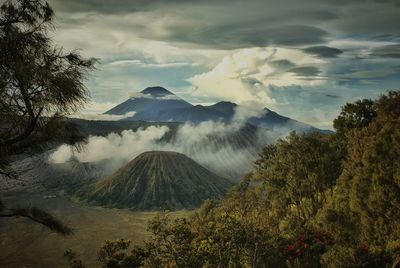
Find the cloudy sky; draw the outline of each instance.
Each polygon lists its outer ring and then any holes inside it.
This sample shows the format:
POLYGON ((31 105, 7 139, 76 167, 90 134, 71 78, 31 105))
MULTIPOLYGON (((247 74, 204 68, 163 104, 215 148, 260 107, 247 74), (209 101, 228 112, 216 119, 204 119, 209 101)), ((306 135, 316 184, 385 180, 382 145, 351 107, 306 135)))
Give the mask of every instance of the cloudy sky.
POLYGON ((57 44, 67 49, 80 49, 85 56, 100 58, 101 63, 87 82, 94 103, 87 109, 97 112, 102 112, 148 86, 161 85, 190 102, 205 104, 226 100, 242 103, 255 100, 283 115, 324 128, 332 128, 331 122, 343 104, 361 98, 373 98, 387 91, 400 88, 400 0, 254 0, 248 1, 226 0, 163 0, 48 0, 56 12, 56 31, 54 35, 57 44))

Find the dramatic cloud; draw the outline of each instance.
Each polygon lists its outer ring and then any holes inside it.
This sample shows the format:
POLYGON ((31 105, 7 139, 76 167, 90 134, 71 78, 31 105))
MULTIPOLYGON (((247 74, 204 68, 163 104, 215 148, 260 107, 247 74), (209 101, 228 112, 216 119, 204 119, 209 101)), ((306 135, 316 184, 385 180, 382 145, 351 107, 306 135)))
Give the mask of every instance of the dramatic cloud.
POLYGON ((397 44, 393 45, 389 45, 376 48, 373 49, 371 55, 373 56, 380 57, 391 58, 400 59, 400 44, 397 44))
POLYGON ((335 48, 324 46, 314 46, 312 47, 308 47, 302 50, 306 53, 312 54, 323 58, 331 58, 336 57, 341 54, 343 53, 343 51, 337 48, 335 48))
POLYGON ((223 58, 221 62, 210 71, 202 74, 196 75, 187 80, 196 88, 195 94, 200 95, 209 95, 219 97, 220 99, 231 100, 235 102, 256 101, 266 104, 272 104, 276 102, 268 93, 267 86, 271 85, 280 86, 303 85, 312 85, 319 84, 319 81, 306 80, 302 77, 309 76, 316 76, 321 72, 315 67, 307 67, 310 65, 323 64, 324 62, 298 50, 293 49, 275 48, 254 48, 238 50, 233 54, 223 58), (290 57, 291 61, 285 59, 290 57))
POLYGON ((292 62, 291 61, 286 59, 281 59, 283 60, 273 60, 268 63, 270 66, 279 71, 285 71, 296 66, 296 64, 292 62))
POLYGON ((126 0, 113 1, 101 0, 50 0, 55 8, 64 14, 74 14, 74 16, 65 16, 64 20, 65 24, 72 25, 78 19, 81 24, 87 24, 88 20, 98 20, 105 27, 114 29, 111 33, 118 31, 132 32, 140 38, 181 43, 189 43, 195 46, 202 46, 224 48, 239 48, 255 46, 284 45, 294 46, 312 44, 321 44, 333 34, 348 36, 363 34, 371 38, 375 38, 384 34, 386 39, 399 37, 399 30, 397 25, 400 6, 397 1, 353 0, 346 1, 336 0, 321 1, 315 0, 299 0, 294 2, 290 0, 255 0, 251 1, 225 0, 211 1, 151 0, 147 1, 143 0, 132 1, 126 0), (109 17, 124 18, 119 21, 109 21, 109 17), (80 17, 76 14, 87 14, 80 17), (231 14, 241 14, 235 17, 231 14))
POLYGON ((296 76, 304 77, 309 76, 318 76, 316 75, 320 74, 320 70, 316 67, 310 66, 303 66, 301 67, 296 67, 289 70, 288 71, 288 72, 296 74, 296 76))
MULTIPOLYGON (((210 29, 206 28, 200 31, 191 31, 189 27, 182 27, 181 32, 174 31, 162 36, 162 37, 171 42, 180 42, 194 44, 198 46, 211 47, 222 49, 237 49, 237 48, 270 46, 271 45, 275 46, 279 45, 290 46, 295 46, 323 43, 328 34, 327 32, 319 28, 312 26, 290 25, 270 27, 263 25, 254 25, 254 27, 250 28, 246 25, 245 27, 228 27, 224 25, 219 28, 210 29)), ((160 37, 150 35, 149 38, 158 38, 160 37)))
POLYGON ((140 21, 133 24, 135 30, 142 36, 186 42, 223 46, 240 45, 238 47, 271 44, 284 44, 289 45, 321 42, 327 32, 316 27, 323 27, 327 30, 347 34, 362 33, 374 36, 385 34, 391 36, 400 34, 397 25, 398 14, 400 7, 397 1, 352 0, 346 1, 330 0, 326 1, 310 0, 299 0, 294 2, 289 0, 256 0, 243 2, 238 0, 198 1, 164 0, 138 0, 133 2, 128 0, 111 1, 103 0, 71 0, 67 1, 57 0, 50 0, 56 9, 64 13, 78 13, 95 14, 105 16, 123 16, 128 14, 132 17, 127 21, 134 21, 143 14, 146 14, 147 21, 140 21), (240 14, 240 16, 232 16, 232 14, 240 14))

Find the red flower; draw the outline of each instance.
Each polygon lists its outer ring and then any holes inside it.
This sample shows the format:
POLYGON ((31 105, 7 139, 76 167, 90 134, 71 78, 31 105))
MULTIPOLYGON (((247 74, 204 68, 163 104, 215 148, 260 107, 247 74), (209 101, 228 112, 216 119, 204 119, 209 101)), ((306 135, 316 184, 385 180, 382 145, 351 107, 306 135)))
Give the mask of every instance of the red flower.
POLYGON ((362 253, 367 253, 369 250, 369 248, 367 244, 361 242, 359 245, 358 250, 362 253))
POLYGON ((290 252, 294 251, 294 246, 290 245, 286 245, 288 246, 285 246, 284 251, 286 252, 290 252))

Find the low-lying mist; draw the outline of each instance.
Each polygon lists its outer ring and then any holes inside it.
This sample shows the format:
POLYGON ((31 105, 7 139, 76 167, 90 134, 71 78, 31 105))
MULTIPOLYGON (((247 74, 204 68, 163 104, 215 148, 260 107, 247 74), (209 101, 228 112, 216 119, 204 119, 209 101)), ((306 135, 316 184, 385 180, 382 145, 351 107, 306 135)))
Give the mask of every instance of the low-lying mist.
POLYGON ((183 153, 210 170, 221 176, 236 180, 247 172, 251 170, 253 163, 262 147, 267 144, 275 141, 279 136, 274 132, 266 129, 256 128, 245 124, 248 117, 266 113, 261 109, 256 112, 254 106, 250 109, 246 109, 246 106, 239 106, 231 123, 208 121, 197 124, 188 123, 182 124, 170 138, 166 139, 166 134, 172 130, 164 125, 157 125, 141 128, 135 131, 131 130, 125 130, 120 133, 111 133, 106 136, 89 136, 87 144, 80 151, 68 145, 60 145, 50 156, 50 163, 64 163, 72 159, 82 162, 100 162, 108 175, 143 152, 155 150, 172 151, 183 153))

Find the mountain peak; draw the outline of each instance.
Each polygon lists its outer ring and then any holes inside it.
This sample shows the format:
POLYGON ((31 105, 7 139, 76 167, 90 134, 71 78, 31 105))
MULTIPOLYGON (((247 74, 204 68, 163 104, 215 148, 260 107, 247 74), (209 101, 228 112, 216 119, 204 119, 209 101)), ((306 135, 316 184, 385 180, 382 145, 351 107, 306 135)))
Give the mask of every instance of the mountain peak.
POLYGON ((238 105, 234 103, 229 101, 221 101, 219 102, 218 102, 211 106, 222 106, 231 107, 235 107, 238 105))
POLYGON ((148 87, 141 91, 142 94, 150 95, 154 97, 162 97, 168 95, 174 95, 173 93, 162 87, 158 86, 153 86, 155 87, 148 87))
POLYGON ((89 201, 101 205, 115 207, 121 207, 142 210, 149 210, 194 208, 200 206, 203 201, 210 198, 221 198, 232 184, 229 180, 222 178, 203 167, 190 158, 183 154, 169 151, 149 151, 141 154, 118 170, 113 174, 94 183, 89 191, 89 201))
POLYGON ((235 111, 234 110, 237 105, 237 104, 227 101, 221 101, 212 105, 208 106, 208 108, 224 113, 230 116, 234 116, 233 115, 235 111))

